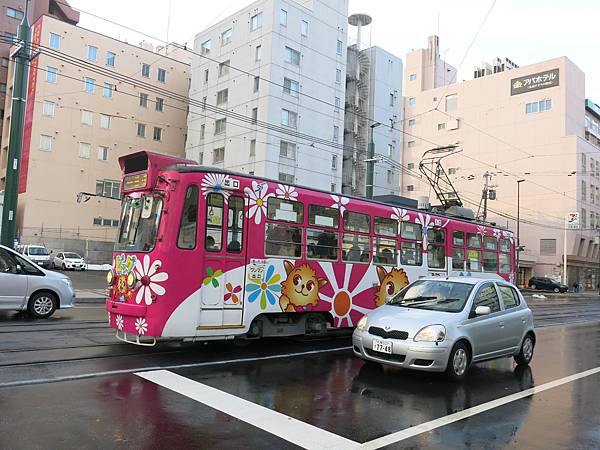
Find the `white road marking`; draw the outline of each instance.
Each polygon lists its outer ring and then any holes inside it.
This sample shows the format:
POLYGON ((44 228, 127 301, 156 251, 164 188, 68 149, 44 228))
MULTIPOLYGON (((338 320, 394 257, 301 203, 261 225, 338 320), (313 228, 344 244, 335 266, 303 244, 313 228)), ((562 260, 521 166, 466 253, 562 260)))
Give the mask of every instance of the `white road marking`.
POLYGON ((507 404, 524 398, 595 374, 600 373, 600 367, 596 367, 588 370, 565 377, 547 383, 485 403, 427 422, 378 438, 363 444, 360 449, 377 449, 415 436, 435 429, 473 416, 507 404))
POLYGON ((182 376, 166 370, 136 373, 136 375, 215 409, 304 448, 311 449, 341 449, 358 448, 360 444, 286 415, 182 376))

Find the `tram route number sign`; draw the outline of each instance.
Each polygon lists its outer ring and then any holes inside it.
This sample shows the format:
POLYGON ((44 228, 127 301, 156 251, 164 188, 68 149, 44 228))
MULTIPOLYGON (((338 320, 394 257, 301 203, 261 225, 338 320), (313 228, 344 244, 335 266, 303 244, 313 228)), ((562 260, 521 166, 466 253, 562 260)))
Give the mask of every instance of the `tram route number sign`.
POLYGON ((566 228, 569 229, 579 229, 580 227, 580 216, 579 212, 572 212, 567 215, 566 220, 566 228))

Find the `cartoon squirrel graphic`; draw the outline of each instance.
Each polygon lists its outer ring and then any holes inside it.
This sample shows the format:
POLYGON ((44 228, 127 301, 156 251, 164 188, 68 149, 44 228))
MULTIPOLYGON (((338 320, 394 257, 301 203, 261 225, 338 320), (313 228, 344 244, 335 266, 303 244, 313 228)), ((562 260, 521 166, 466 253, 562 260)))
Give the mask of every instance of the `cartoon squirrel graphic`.
POLYGON ((279 301, 281 308, 283 312, 295 312, 297 307, 302 307, 310 305, 317 306, 319 299, 318 293, 320 288, 326 284, 328 280, 321 278, 317 278, 315 271, 306 263, 296 267, 289 261, 285 260, 284 265, 287 274, 287 278, 281 282, 282 292, 279 301))
POLYGON ((388 273, 383 266, 377 266, 376 269, 380 284, 376 294, 375 303, 377 307, 385 304, 386 299, 398 293, 403 288, 409 284, 408 276, 403 269, 392 268, 388 273))

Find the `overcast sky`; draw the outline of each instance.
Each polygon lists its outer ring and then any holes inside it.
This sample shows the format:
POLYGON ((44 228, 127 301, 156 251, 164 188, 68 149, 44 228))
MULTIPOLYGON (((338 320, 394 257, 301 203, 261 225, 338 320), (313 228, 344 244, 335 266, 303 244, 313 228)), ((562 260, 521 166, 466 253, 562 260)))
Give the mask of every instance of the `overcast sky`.
MULTIPOLYGON (((600 16, 600 0, 497 0, 484 26, 459 70, 458 80, 471 79, 473 65, 497 56, 506 56, 521 66, 560 56, 567 56, 586 73, 586 97, 600 104, 600 62, 595 22, 600 16)), ((379 46, 403 59, 410 49, 425 47, 430 34, 440 34, 440 51, 451 65, 458 66, 494 0, 421 0, 417 1, 395 0, 350 0, 350 13, 362 12, 373 16, 370 34, 371 44, 379 46)), ((122 24, 162 40, 174 41, 191 43, 195 34, 253 2, 248 0, 101 0, 70 0, 71 5, 83 11, 79 25, 136 44, 145 37, 90 16, 87 12, 122 24)), ((369 40, 368 30, 365 41, 369 40)))

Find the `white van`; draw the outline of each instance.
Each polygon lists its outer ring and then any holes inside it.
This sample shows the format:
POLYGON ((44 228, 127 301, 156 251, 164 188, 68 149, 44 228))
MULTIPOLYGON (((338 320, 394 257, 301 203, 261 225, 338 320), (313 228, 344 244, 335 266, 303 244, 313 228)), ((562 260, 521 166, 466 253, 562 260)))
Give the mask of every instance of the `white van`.
POLYGON ((17 250, 20 253, 26 256, 31 260, 40 266, 46 268, 50 267, 50 255, 47 249, 42 245, 37 244, 35 245, 23 245, 18 247, 17 250))

